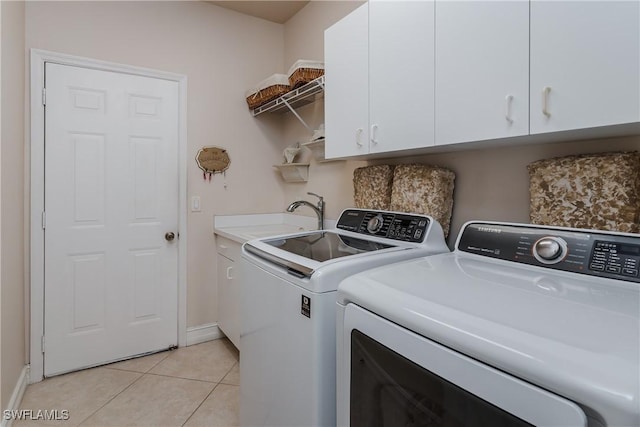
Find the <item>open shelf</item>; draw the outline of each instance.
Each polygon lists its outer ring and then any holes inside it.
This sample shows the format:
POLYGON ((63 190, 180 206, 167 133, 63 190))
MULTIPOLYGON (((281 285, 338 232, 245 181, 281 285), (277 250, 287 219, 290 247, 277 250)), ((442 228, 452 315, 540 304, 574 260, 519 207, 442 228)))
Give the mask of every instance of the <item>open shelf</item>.
POLYGON ((255 116, 268 112, 273 113, 283 113, 289 111, 293 111, 294 108, 300 107, 314 102, 316 99, 315 95, 324 93, 324 75, 316 79, 275 99, 252 110, 252 115, 255 116))
POLYGON ((282 175, 283 179, 287 182, 304 182, 308 181, 309 169, 309 163, 292 163, 288 164, 273 165, 278 169, 282 175))

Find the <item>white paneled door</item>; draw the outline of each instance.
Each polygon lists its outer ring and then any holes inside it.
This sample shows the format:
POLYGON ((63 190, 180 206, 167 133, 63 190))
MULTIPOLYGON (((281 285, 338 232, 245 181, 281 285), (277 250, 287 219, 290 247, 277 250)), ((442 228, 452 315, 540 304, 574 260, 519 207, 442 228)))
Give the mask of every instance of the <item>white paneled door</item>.
POLYGON ((179 84, 174 81, 46 63, 45 144, 45 299, 44 369, 46 377, 177 345, 178 275, 178 158, 179 84))

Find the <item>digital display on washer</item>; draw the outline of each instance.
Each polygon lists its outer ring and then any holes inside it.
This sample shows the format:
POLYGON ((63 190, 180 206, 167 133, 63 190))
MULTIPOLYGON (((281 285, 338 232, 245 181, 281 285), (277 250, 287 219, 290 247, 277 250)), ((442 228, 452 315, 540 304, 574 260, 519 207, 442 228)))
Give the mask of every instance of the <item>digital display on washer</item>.
POLYGON ((638 278, 640 270, 640 245, 635 245, 610 241, 596 240, 590 260, 589 269, 594 272, 601 272, 607 274, 612 274, 625 276, 633 278, 638 278))
POLYGON ((640 246, 636 245, 624 245, 622 244, 618 246, 618 251, 620 254, 627 255, 633 255, 637 256, 640 255, 640 246))
POLYGON ((415 215, 384 211, 349 209, 343 212, 337 223, 336 228, 366 235, 372 235, 395 240, 419 243, 424 241, 430 222, 428 217, 421 215, 415 215))

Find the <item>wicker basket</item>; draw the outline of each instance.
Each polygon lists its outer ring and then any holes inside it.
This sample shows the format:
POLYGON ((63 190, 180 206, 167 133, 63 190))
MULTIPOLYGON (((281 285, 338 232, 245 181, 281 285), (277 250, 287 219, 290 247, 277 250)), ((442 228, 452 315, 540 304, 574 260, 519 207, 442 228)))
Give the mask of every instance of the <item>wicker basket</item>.
POLYGON ((257 88, 246 92, 246 99, 249 109, 254 109, 287 93, 290 89, 287 76, 283 74, 275 74, 257 84, 257 88))
POLYGON ((289 70, 288 76, 288 81, 291 89, 297 88, 316 79, 324 74, 324 65, 322 62, 305 60, 297 60, 289 70))

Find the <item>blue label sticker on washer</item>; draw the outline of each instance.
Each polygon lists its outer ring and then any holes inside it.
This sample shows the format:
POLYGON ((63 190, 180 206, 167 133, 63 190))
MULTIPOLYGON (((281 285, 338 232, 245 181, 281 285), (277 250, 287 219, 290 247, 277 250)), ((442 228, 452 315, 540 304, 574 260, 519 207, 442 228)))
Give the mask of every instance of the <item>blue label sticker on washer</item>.
POLYGON ((309 318, 310 318, 311 314, 311 300, 308 296, 302 295, 301 302, 301 314, 309 318))

